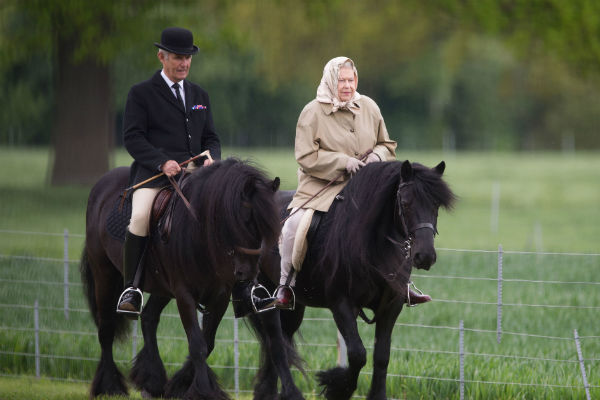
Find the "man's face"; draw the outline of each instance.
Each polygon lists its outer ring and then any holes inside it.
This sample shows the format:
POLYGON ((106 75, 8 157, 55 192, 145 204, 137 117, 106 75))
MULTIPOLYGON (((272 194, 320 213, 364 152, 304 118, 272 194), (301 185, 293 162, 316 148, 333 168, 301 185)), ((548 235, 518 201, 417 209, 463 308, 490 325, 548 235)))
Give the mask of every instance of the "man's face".
POLYGON ((163 66, 163 70, 168 78, 175 83, 179 82, 183 80, 187 77, 191 63, 192 55, 183 55, 171 53, 167 55, 162 52, 158 52, 158 57, 163 66))
POLYGON ((339 69, 338 80, 338 99, 343 102, 351 100, 356 90, 357 86, 357 82, 352 68, 343 68, 339 69))

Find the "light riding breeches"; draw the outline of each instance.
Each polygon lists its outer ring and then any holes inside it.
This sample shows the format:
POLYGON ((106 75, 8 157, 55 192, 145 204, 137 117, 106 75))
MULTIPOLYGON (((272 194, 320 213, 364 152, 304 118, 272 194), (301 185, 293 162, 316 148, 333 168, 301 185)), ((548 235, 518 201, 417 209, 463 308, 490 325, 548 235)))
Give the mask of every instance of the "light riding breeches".
MULTIPOLYGON (((298 209, 294 208, 292 211, 293 215, 285 221, 284 225, 282 228, 279 244, 279 248, 281 259, 281 269, 280 284, 285 285, 292 266, 292 256, 296 232, 299 224, 306 210, 304 209, 298 209)), ((294 286, 295 282, 295 276, 293 276, 290 282, 290 286, 294 286)))
MULTIPOLYGON (((129 232, 139 236, 145 237, 149 235, 149 223, 151 210, 154 199, 160 190, 160 188, 140 188, 133 191, 132 202, 132 213, 128 228, 129 232)), ((189 166, 185 169, 190 172, 198 167, 193 162, 188 165, 189 166)))
POLYGON ((160 189, 161 188, 139 188, 134 191, 132 198, 132 213, 129 225, 128 230, 135 235, 145 237, 149 235, 149 222, 152 204, 160 189))

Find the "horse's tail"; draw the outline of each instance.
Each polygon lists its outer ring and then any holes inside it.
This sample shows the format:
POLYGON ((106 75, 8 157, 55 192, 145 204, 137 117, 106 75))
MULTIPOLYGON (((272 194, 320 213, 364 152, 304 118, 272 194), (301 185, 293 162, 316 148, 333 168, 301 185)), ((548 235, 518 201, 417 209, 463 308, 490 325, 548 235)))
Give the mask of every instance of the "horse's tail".
MULTIPOLYGON (((96 293, 94 275, 89 260, 87 246, 84 246, 80 263, 80 269, 81 279, 83 286, 83 291, 86 298, 91 315, 97 327, 99 327, 98 314, 98 308, 96 300, 96 293)), ((128 326, 127 319, 121 315, 114 313, 116 314, 115 321, 115 337, 119 340, 124 339, 128 333, 128 326)))

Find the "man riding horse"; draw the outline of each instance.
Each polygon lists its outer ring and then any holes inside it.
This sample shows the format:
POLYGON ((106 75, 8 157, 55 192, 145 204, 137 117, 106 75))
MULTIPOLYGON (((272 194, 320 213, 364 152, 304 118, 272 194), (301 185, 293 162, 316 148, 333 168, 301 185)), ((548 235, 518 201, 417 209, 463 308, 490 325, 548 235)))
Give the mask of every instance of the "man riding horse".
MULTIPOLYGON (((123 254, 123 275, 125 286, 116 311, 137 318, 141 311, 142 291, 134 285, 134 278, 147 244, 151 206, 160 188, 168 184, 168 177, 176 176, 181 170, 180 163, 209 149, 213 159, 220 159, 221 151, 219 138, 215 130, 208 94, 199 86, 186 80, 191 64, 192 56, 198 52, 198 47, 193 44, 193 34, 187 29, 172 27, 163 30, 160 43, 154 45, 159 48, 157 56, 163 68, 155 73, 150 79, 133 86, 129 92, 125 108, 123 127, 124 145, 134 160, 131 166, 129 185, 135 185, 163 171, 164 176, 143 185, 132 193, 132 213, 125 239, 123 254)), ((213 161, 209 158, 203 161, 204 166, 210 165, 213 161)), ((199 166, 191 162, 186 168, 193 169, 199 166)))

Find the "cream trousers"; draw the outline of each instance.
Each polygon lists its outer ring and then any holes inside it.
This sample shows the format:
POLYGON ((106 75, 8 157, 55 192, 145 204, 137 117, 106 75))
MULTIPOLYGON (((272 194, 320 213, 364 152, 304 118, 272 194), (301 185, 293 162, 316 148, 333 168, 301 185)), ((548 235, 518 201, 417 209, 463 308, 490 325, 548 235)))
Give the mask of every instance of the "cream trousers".
MULTIPOLYGON (((151 209, 154 199, 161 188, 140 188, 133 191, 132 202, 132 213, 128 228, 129 231, 135 235, 145 237, 149 235, 149 225, 151 209)), ((196 167, 193 163, 190 163, 186 171, 193 171, 196 167)))
MULTIPOLYGON (((292 258, 295 236, 300 222, 306 210, 304 209, 298 209, 294 208, 292 211, 294 214, 290 218, 286 220, 282 229, 279 244, 279 248, 281 259, 281 267, 280 284, 284 285, 286 282, 292 267, 292 258)), ((295 273, 290 282, 290 286, 294 286, 296 278, 295 273)))

